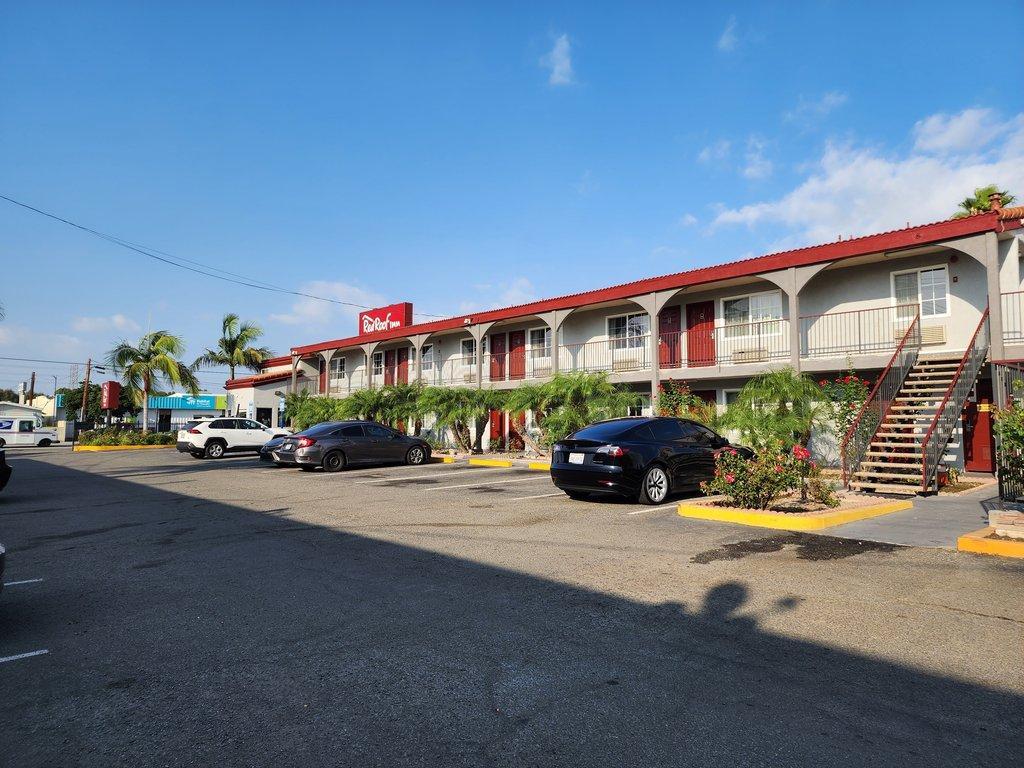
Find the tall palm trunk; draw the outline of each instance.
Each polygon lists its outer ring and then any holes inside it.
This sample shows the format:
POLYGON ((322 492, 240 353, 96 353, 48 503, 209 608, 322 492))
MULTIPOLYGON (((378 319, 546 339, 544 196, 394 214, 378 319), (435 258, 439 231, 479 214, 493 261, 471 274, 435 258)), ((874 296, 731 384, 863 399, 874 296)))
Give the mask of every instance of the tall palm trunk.
POLYGON ((522 438, 528 447, 539 456, 544 456, 546 452, 540 446, 532 437, 529 433, 526 427, 525 412, 518 412, 511 414, 511 418, 514 429, 522 438))
POLYGON ((150 385, 148 376, 145 376, 143 380, 142 405, 143 421, 142 430, 143 434, 148 434, 148 394, 150 385))

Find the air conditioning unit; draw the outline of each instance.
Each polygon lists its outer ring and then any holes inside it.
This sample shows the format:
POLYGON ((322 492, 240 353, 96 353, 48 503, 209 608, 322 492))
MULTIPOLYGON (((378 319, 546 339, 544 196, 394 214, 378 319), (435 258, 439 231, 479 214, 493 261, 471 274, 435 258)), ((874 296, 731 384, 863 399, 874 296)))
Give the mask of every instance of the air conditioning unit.
POLYGON ((927 326, 921 328, 921 339, 922 345, 936 345, 945 344, 947 340, 946 325, 938 325, 936 326, 927 326))
POLYGON ((639 357, 630 356, 630 357, 617 356, 613 361, 612 366, 612 371, 630 371, 640 369, 642 365, 639 357))
POLYGON ((768 360, 768 354, 766 349, 749 349, 747 350, 737 350, 732 353, 732 363, 741 363, 762 362, 768 360))

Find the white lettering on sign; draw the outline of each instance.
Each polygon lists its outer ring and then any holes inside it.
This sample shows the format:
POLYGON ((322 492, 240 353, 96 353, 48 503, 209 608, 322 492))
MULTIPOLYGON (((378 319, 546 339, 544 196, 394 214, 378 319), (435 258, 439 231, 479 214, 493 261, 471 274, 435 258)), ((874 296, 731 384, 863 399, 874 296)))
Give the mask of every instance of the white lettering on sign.
POLYGON ((390 312, 384 317, 372 317, 368 315, 363 315, 362 320, 362 329, 363 333, 369 333, 389 330, 395 328, 400 327, 401 323, 397 320, 392 320, 392 313, 390 312))

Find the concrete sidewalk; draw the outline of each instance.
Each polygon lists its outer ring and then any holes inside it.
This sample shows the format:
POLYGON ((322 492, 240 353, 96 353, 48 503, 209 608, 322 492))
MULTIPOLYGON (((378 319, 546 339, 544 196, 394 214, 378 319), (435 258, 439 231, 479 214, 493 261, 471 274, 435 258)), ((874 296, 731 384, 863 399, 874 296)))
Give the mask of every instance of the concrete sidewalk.
POLYGON ((958 536, 986 527, 988 523, 988 510, 1001 508, 1002 503, 998 496, 997 486, 989 485, 971 492, 956 496, 937 496, 916 498, 912 509, 830 528, 827 533, 831 536, 910 546, 956 549, 958 536))

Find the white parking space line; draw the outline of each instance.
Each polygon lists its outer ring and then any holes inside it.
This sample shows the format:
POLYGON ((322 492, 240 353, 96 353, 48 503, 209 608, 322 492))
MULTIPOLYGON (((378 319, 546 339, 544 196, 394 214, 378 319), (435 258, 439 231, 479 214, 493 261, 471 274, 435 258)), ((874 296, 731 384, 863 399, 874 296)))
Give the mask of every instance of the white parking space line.
POLYGON ((493 485, 499 485, 540 480, 546 480, 547 478, 543 476, 539 477, 534 476, 525 478, 509 479, 487 482, 479 482, 456 485, 452 485, 433 487, 420 489, 420 492, 438 491, 462 488, 493 485))
POLYGON ((0 664, 21 659, 47 654, 49 653, 48 649, 38 650, 14 655, 6 657, 0 657, 0 664))
POLYGON ((626 513, 629 516, 637 515, 657 511, 669 509, 674 509, 678 507, 678 503, 654 507, 645 507, 626 513))
POLYGON ((563 491, 558 491, 558 492, 527 496, 520 497, 516 497, 508 500, 510 501, 527 500, 532 499, 547 498, 557 496, 561 496, 565 495, 563 491))
POLYGON ((41 578, 37 578, 35 579, 31 579, 16 581, 8 582, 4 582, 4 587, 16 586, 35 583, 41 582, 45 579, 41 578))
MULTIPOLYGON (((356 481, 356 484, 373 484, 434 477, 445 474, 443 470, 432 472, 428 474, 414 475, 410 476, 401 473, 391 477, 356 481)), ((490 472, 508 469, 503 467, 501 468, 490 468, 467 470, 460 470, 456 476, 461 477, 467 472, 478 473, 490 472)))

